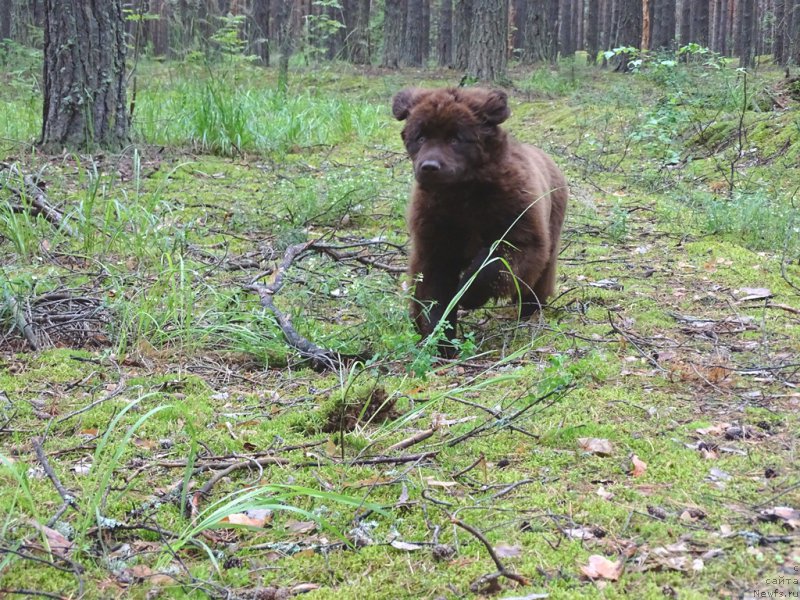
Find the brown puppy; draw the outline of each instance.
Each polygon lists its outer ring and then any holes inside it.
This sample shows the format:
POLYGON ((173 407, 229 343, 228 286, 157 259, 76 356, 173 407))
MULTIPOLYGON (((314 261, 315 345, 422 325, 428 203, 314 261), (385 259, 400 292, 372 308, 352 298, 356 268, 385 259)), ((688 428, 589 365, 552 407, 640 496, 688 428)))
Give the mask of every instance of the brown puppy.
MULTIPOLYGON (((407 121, 401 135, 413 164, 415 179, 408 219, 412 248, 409 271, 416 284, 411 314, 419 331, 427 337, 445 315, 446 309, 459 290, 467 286, 457 303, 464 309, 478 308, 491 298, 506 297, 521 301, 522 316, 529 317, 554 292, 559 241, 568 197, 567 181, 552 160, 538 148, 513 141, 498 125, 511 116, 505 92, 474 88, 406 89, 394 96, 392 111, 396 119, 407 121)), ((455 308, 446 314, 445 334, 450 341, 456 336, 457 315, 455 308)), ((445 343, 440 350, 452 354, 452 346, 445 343)))

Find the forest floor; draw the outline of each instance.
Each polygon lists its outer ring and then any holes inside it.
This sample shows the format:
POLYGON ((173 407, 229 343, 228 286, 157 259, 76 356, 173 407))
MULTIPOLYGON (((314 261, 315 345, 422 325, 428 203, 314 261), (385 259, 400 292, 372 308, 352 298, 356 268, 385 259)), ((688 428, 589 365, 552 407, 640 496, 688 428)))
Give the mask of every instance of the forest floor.
MULTIPOLYGON (((635 597, 744 598, 800 594, 800 232, 795 206, 800 146, 800 109, 775 72, 744 82, 738 75, 676 65, 676 74, 622 75, 573 66, 516 75, 509 132, 552 153, 573 187, 560 260, 559 295, 538 319, 520 323, 511 307, 491 307, 464 315, 461 359, 443 362, 418 340, 406 315, 404 214, 411 175, 389 107, 392 94, 405 85, 453 85, 453 74, 304 72, 292 82, 283 139, 264 134, 276 147, 258 152, 258 132, 207 152, 201 135, 168 145, 156 135, 175 123, 151 123, 151 138, 119 155, 45 157, 13 144, 0 153, 0 284, 4 298, 0 350, 0 596, 284 598, 304 593, 316 599, 635 597), (261 305, 255 283, 301 337, 345 360, 315 369, 285 338, 272 311, 261 305), (62 227, 10 204, 30 204, 36 179, 47 201, 66 215, 62 227)), ((173 81, 174 73, 155 65, 152 82, 173 81)), ((221 107, 220 128, 239 122, 221 107)))

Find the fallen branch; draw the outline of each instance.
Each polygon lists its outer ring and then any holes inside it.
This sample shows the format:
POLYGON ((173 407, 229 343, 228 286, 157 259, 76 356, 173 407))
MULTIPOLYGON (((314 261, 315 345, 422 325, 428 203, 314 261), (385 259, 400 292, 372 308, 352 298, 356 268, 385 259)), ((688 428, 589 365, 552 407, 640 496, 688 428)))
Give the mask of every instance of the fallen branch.
POLYGON ((11 293, 9 289, 3 286, 3 297, 11 312, 15 324, 17 328, 24 337, 30 346, 32 350, 37 351, 42 347, 32 325, 28 320, 23 310, 16 299, 11 293))
POLYGON ((437 431, 436 427, 419 432, 416 434, 398 442, 387 448, 387 452, 402 450, 430 438, 437 431))
POLYGON ((462 521, 453 515, 448 515, 450 519, 451 523, 463 529, 478 539, 486 548, 497 568, 498 572, 482 576, 469 587, 473 592, 478 591, 479 585, 491 582, 503 576, 524 586, 529 584, 528 579, 507 569, 500 560, 491 544, 482 533, 470 525, 462 521))
POLYGON ((47 522, 47 527, 52 527, 65 511, 67 507, 75 505, 75 498, 63 485, 50 464, 44 451, 42 438, 34 437, 31 442, 36 455, 45 473, 51 481, 61 497, 63 501, 62 505, 54 516, 47 522))
MULTIPOLYGON (((51 223, 64 231, 71 236, 75 236, 76 232, 67 222, 62 212, 50 204, 44 192, 31 175, 25 175, 15 163, 7 166, 9 173, 9 177, 13 176, 21 180, 25 187, 25 194, 20 190, 9 187, 15 194, 21 198, 26 197, 29 202, 34 213, 42 216, 51 223)), ((11 208, 16 209, 16 205, 11 208)))
POLYGON ((268 285, 258 284, 254 282, 244 287, 245 290, 255 293, 259 296, 262 306, 271 312, 275 318, 288 344, 309 360, 311 368, 316 371, 321 372, 343 368, 350 362, 363 359, 363 357, 344 355, 318 346, 298 333, 292 324, 290 318, 277 308, 273 302, 273 298, 283 286, 283 279, 288 269, 296 258, 316 244, 317 240, 293 245, 288 247, 281 262, 275 270, 275 276, 272 283, 268 285))
POLYGON ((276 457, 262 457, 257 459, 250 459, 230 464, 225 468, 217 472, 203 485, 201 489, 194 493, 190 502, 190 510, 193 517, 196 516, 200 501, 208 495, 216 484, 225 477, 235 471, 249 467, 256 466, 260 469, 265 466, 270 465, 285 465, 289 461, 276 457))

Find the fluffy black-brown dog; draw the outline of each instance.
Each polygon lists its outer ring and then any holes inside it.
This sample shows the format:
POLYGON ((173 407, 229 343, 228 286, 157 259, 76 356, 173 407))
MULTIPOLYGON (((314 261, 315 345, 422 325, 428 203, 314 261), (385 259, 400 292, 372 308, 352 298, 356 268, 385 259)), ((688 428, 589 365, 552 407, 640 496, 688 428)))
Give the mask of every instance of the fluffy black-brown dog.
MULTIPOLYGON (((458 302, 465 309, 478 308, 491 298, 508 297, 522 302, 521 313, 527 319, 554 292, 559 241, 568 197, 567 181, 553 161, 538 148, 514 141, 498 126, 510 116, 505 92, 475 88, 430 89, 404 89, 394 97, 392 110, 396 119, 407 121, 401 135, 413 164, 415 180, 408 217, 412 248, 409 272, 416 284, 411 313, 419 331, 427 337, 445 315, 446 309, 459 290, 469 284, 458 302)), ((447 313, 446 337, 451 340, 456 336, 457 310, 447 313)), ((445 342, 440 351, 451 355, 453 347, 445 342)))

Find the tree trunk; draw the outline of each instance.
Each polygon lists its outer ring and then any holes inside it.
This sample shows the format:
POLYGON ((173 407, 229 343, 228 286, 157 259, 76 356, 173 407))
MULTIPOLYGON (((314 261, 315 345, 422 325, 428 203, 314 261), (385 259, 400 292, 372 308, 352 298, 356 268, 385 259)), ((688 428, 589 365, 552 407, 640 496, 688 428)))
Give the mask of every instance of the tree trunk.
POLYGON ((549 32, 546 26, 546 0, 520 0, 518 4, 520 11, 518 23, 520 29, 518 39, 519 56, 522 62, 531 63, 549 59, 548 51, 549 37, 549 32))
POLYGON ((559 0, 547 0, 546 9, 547 7, 546 18, 546 29, 548 38, 547 51, 547 55, 550 61, 554 63, 557 62, 559 51, 559 30, 560 26, 559 15, 559 0))
POLYGON ((774 59, 777 64, 784 65, 786 61, 785 48, 786 24, 785 0, 775 0, 774 13, 774 30, 772 52, 774 59))
POLYGON ((559 22, 559 34, 561 58, 574 56, 575 50, 573 30, 572 0, 562 0, 560 5, 559 22))
POLYGON ((473 0, 474 10, 470 38, 472 42, 468 65, 468 73, 480 80, 491 81, 501 79, 505 76, 507 63, 508 13, 508 5, 507 0, 473 0))
POLYGON ((438 65, 444 67, 451 67, 453 63, 453 5, 452 0, 441 0, 439 15, 438 46, 438 65))
POLYGON ((456 69, 465 70, 469 67, 470 51, 470 39, 473 15, 473 0, 455 0, 454 23, 453 31, 454 37, 454 65, 456 69))
POLYGON ((676 31, 676 4, 675 0, 653 0, 653 12, 651 18, 652 27, 651 42, 651 48, 655 50, 673 49, 676 31))
POLYGON ((405 0, 386 0, 385 6, 384 27, 384 48, 382 66, 389 68, 399 68, 403 54, 403 46, 405 35, 405 30, 407 5, 405 0))
POLYGON ((408 66, 419 67, 423 66, 423 0, 408 0, 407 19, 405 29, 405 40, 403 46, 404 50, 403 59, 403 63, 408 66))
POLYGON ((369 41, 370 0, 352 0, 351 9, 355 12, 348 19, 348 33, 347 38, 348 56, 350 61, 355 64, 369 64, 370 60, 369 41))
POLYGON ((590 64, 596 64, 597 58, 599 51, 599 37, 601 25, 599 11, 599 0, 588 0, 586 7, 586 41, 587 59, 590 64))
POLYGON ((789 37, 791 50, 789 55, 792 62, 796 65, 800 65, 800 0, 788 0, 791 2, 787 6, 787 14, 791 5, 791 13, 787 15, 787 23, 789 27, 789 37))
POLYGON ((46 0, 45 8, 43 87, 44 91, 43 122, 40 144, 47 152, 57 152, 65 148, 92 150, 98 147, 115 150, 122 148, 129 140, 129 120, 126 103, 125 61, 126 53, 122 0, 107 0, 103 2, 88 2, 84 0, 46 0))
POLYGON ((739 43, 737 44, 739 51, 739 66, 745 68, 751 66, 754 57, 753 52, 753 37, 754 25, 753 21, 754 13, 754 0, 740 0, 737 28, 739 32, 739 43))
POLYGON ((252 21, 251 36, 252 52, 259 57, 265 66, 269 66, 270 60, 269 34, 270 20, 270 0, 254 0, 252 12, 252 21))
POLYGON ((690 37, 691 41, 703 46, 709 46, 709 5, 708 0, 696 0, 691 2, 691 14, 690 37))
POLYGON ((288 73, 289 61, 294 50, 293 5, 293 0, 276 0, 276 12, 275 17, 279 49, 278 80, 278 88, 280 92, 286 93, 288 86, 288 73))
POLYGON ((681 0, 680 13, 681 17, 679 30, 680 38, 680 45, 683 46, 694 40, 691 39, 691 3, 695 0, 681 0))
POLYGON ((11 38, 11 28, 12 6, 12 0, 0 0, 0 41, 11 38))
MULTIPOLYGON (((619 5, 619 34, 618 45, 624 47, 637 47, 641 39, 642 29, 642 9, 640 0, 618 0, 619 5)), ((627 71, 630 60, 630 56, 626 53, 622 53, 618 58, 615 70, 622 72, 627 71)))

